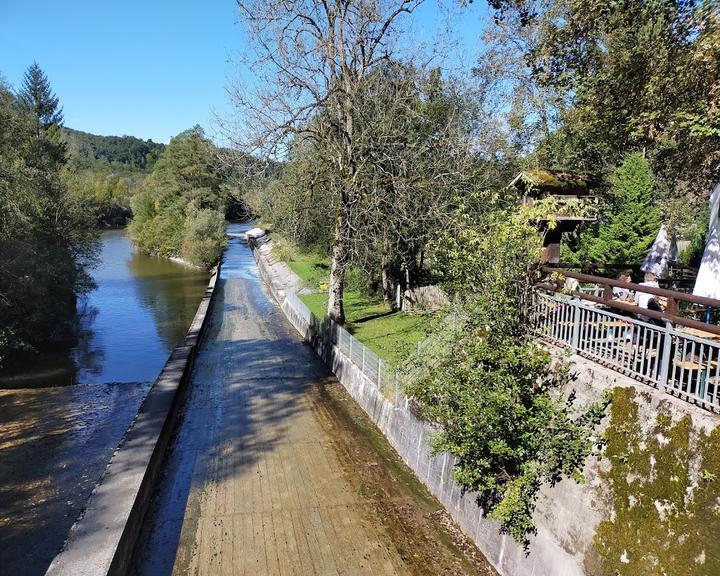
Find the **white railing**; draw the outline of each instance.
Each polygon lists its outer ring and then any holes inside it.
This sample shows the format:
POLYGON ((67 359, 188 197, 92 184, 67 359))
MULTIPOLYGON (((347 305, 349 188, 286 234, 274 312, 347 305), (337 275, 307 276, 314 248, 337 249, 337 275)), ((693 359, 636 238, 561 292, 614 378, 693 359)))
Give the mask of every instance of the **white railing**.
POLYGON ((286 294, 282 307, 291 322, 305 338, 309 343, 326 347, 335 346, 361 370, 366 377, 378 387, 386 398, 397 402, 401 393, 401 376, 376 354, 356 338, 349 332, 329 318, 320 319, 312 313, 305 303, 300 300, 295 293, 286 294))
POLYGON ((720 384, 720 342, 696 336, 666 321, 662 326, 615 313, 577 300, 536 291, 532 314, 533 329, 538 336, 553 343, 568 346, 579 354, 634 378, 708 409, 716 410, 720 408, 719 388, 720 384))

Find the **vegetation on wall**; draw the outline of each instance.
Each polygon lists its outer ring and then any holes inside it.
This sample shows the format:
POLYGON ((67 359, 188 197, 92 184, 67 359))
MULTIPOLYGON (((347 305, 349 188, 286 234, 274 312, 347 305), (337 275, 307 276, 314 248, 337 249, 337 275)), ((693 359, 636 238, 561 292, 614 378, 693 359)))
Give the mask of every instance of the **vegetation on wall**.
POLYGON ((152 172, 132 200, 133 219, 130 225, 130 232, 134 240, 140 248, 150 253, 168 257, 180 257, 196 265, 207 268, 217 262, 226 244, 225 229, 225 215, 229 201, 229 195, 225 185, 226 175, 219 163, 214 145, 204 135, 198 126, 173 138, 155 165, 152 172))
POLYGON ((709 433, 694 434, 690 415, 674 421, 668 409, 660 409, 654 421, 648 424, 641 418, 639 404, 643 401, 633 388, 614 388, 605 454, 611 466, 602 475, 608 490, 612 514, 598 525, 594 542, 595 548, 601 559, 601 573, 608 576, 649 576, 657 574, 707 575, 720 573, 720 561, 716 536, 720 527, 720 516, 717 512, 718 483, 720 479, 720 427, 709 433))
POLYGON ((517 213, 481 209, 489 199, 476 198, 474 209, 460 208, 454 226, 439 240, 436 254, 449 290, 455 292, 460 325, 441 328, 440 333, 448 345, 442 354, 418 358, 416 363, 429 365, 407 389, 407 393, 419 402, 424 417, 441 426, 433 444, 438 451, 448 450, 459 459, 453 473, 463 488, 479 493, 479 503, 490 518, 500 521, 502 530, 527 545, 535 529, 533 514, 539 489, 545 484, 553 485, 565 476, 584 482, 582 472, 586 459, 600 443, 595 430, 604 415, 605 401, 580 408, 575 405, 568 366, 560 362, 553 363, 548 352, 529 337, 528 298, 541 247, 540 236, 533 224, 540 206, 517 213))

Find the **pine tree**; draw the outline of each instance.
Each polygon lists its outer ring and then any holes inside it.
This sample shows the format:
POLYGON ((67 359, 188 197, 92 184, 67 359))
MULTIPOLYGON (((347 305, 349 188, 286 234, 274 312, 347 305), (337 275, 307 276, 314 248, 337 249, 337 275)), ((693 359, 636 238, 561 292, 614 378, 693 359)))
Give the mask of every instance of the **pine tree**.
POLYGON ((596 263, 635 264, 641 262, 650 248, 656 236, 662 221, 659 209, 653 205, 652 195, 654 183, 654 178, 647 159, 641 153, 629 153, 611 178, 611 191, 608 211, 602 216, 595 238, 584 237, 585 259, 596 263))
POLYGON ((35 157, 37 166, 47 168, 64 164, 66 160, 66 145, 62 138, 61 127, 63 120, 63 114, 58 98, 53 91, 46 75, 35 61, 25 72, 22 86, 17 96, 22 107, 29 111, 33 119, 36 144, 36 152, 35 157))
POLYGON ((52 90, 48 78, 35 61, 25 73, 21 90, 18 94, 20 101, 28 110, 32 111, 36 120, 38 133, 54 124, 59 125, 63 122, 62 108, 58 108, 59 100, 52 90))

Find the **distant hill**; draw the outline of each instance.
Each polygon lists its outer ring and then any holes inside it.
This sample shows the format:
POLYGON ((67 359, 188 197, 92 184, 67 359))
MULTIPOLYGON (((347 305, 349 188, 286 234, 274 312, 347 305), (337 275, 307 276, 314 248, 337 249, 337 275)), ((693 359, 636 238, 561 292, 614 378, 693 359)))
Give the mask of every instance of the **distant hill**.
POLYGON ((63 132, 67 143, 70 160, 79 168, 101 169, 108 168, 118 172, 148 172, 152 167, 164 149, 164 144, 129 136, 100 136, 64 127, 63 132))

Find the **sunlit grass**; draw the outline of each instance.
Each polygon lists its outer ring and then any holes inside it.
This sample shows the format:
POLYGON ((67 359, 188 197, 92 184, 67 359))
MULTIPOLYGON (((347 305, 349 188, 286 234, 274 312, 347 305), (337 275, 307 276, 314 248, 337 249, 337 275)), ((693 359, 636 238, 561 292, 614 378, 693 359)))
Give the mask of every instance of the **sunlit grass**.
POLYGON ((274 237, 273 249, 273 253, 277 258, 286 262, 291 269, 301 278, 305 281, 307 287, 317 290, 319 290, 321 284, 327 283, 329 278, 330 273, 329 258, 315 253, 306 253, 302 252, 294 246, 285 242, 281 239, 277 241, 274 237))
MULTIPOLYGON (((430 321, 429 316, 411 315, 400 312, 394 312, 379 299, 370 297, 359 289, 346 289, 344 295, 344 305, 346 317, 346 329, 389 364, 395 366, 410 355, 418 343, 426 337, 430 321)), ((326 316, 328 296, 326 289, 321 291, 320 287, 328 283, 330 271, 330 258, 319 254, 303 252, 293 244, 273 234, 273 253, 275 257, 286 262, 314 293, 303 295, 300 298, 319 319, 326 316)))
MULTIPOLYGON (((355 337, 392 366, 396 366, 411 354, 418 343, 425 338, 430 321, 428 316, 409 315, 402 312, 393 312, 382 303, 371 299, 357 291, 346 291, 344 297, 346 320, 346 328, 355 337)), ((317 293, 301 296, 301 300, 306 303, 312 312, 320 318, 326 316, 327 304, 327 293, 317 293)))

